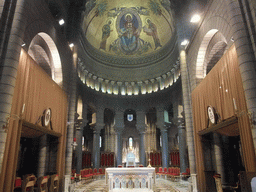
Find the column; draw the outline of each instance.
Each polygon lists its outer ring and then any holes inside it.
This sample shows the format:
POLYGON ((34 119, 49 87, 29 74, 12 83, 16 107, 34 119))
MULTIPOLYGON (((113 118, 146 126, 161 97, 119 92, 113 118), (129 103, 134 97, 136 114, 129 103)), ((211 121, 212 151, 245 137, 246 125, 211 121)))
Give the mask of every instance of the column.
POLYGON ((226 182, 224 182, 225 178, 225 174, 223 164, 223 159, 221 145, 222 145, 221 143, 221 139, 219 134, 215 133, 213 133, 214 145, 215 160, 216 164, 216 169, 217 173, 221 175, 221 178, 222 184, 226 182))
POLYGON ((136 110, 137 120, 136 125, 138 130, 140 134, 140 152, 139 150, 140 156, 140 165, 141 163, 144 167, 145 166, 147 165, 146 161, 145 146, 145 131, 146 127, 145 120, 145 112, 142 110, 138 110, 137 112, 136 110))
POLYGON ((82 150, 83 146, 82 145, 83 132, 84 128, 87 124, 88 123, 87 116, 87 105, 83 104, 82 119, 79 120, 82 121, 81 125, 78 127, 76 131, 77 131, 77 137, 76 135, 77 141, 77 162, 76 173, 79 174, 80 174, 80 170, 82 170, 83 151, 82 150))
POLYGON ((97 124, 95 128, 93 134, 93 167, 97 169, 100 167, 100 145, 99 147, 100 141, 100 132, 101 128, 99 128, 104 126, 104 124, 97 124))
POLYGON ((66 144, 66 149, 65 168, 65 181, 64 186, 65 192, 66 192, 69 187, 70 181, 71 183, 72 163, 73 150, 74 132, 74 125, 76 110, 76 87, 77 89, 76 82, 76 65, 78 60, 76 50, 77 49, 76 46, 73 49, 73 64, 71 70, 72 70, 70 74, 71 76, 71 81, 69 87, 69 96, 70 94, 69 100, 68 119, 67 128, 67 132, 66 139, 67 137, 66 144))
POLYGON ((124 129, 124 117, 123 112, 119 111, 116 111, 115 114, 115 123, 114 128, 116 132, 117 136, 117 143, 116 156, 116 160, 117 166, 120 165, 122 165, 122 150, 123 146, 122 139, 122 133, 124 129))
POLYGON ((119 130, 117 132, 117 155, 116 153, 117 161, 117 166, 120 165, 122 165, 122 132, 123 131, 119 130))
MULTIPOLYGON (((248 114, 252 114, 255 118, 256 110, 256 95, 255 97, 256 89, 256 81, 255 62, 255 58, 251 44, 252 44, 248 34, 248 27, 244 21, 244 15, 242 12, 242 6, 238 4, 241 1, 228 0, 227 2, 228 4, 227 9, 229 16, 230 14, 233 36, 235 45, 238 58, 238 63, 241 75, 244 91, 246 102, 247 104, 248 114)), ((247 146, 247 152, 245 152, 253 157, 250 159, 251 164, 247 165, 248 169, 247 171, 255 171, 256 163, 255 164, 256 141, 256 125, 252 123, 251 125, 252 127, 251 132, 252 130, 252 134, 254 145, 254 151, 247 146)), ((246 156, 248 155, 244 154, 246 158, 246 156)))
POLYGON ((71 79, 69 93, 70 94, 69 105, 67 131, 66 151, 65 171, 65 175, 71 175, 72 163, 73 150, 74 132, 74 125, 76 110, 76 87, 77 89, 76 82, 76 70, 75 65, 76 67, 77 60, 76 45, 73 50, 73 62, 71 74, 71 79))
POLYGON ((164 116, 164 110, 163 106, 158 106, 157 109, 157 122, 156 124, 159 129, 160 127, 162 142, 162 149, 161 147, 162 155, 162 167, 169 167, 169 163, 168 159, 169 155, 168 144, 168 132, 165 125, 164 116))
POLYGON ((162 129, 164 128, 160 129, 161 133, 162 141, 162 149, 161 147, 162 151, 161 149, 162 153, 162 167, 166 167, 167 168, 169 167, 168 158, 169 160, 168 156, 169 158, 168 142, 168 133, 167 129, 162 129))
POLYGON ((1 17, 1 22, 6 23, 1 30, 0 39, 5 41, 1 41, 0 46, 1 79, 0 86, 0 97, 5 99, 1 99, 0 104, 1 108, 0 119, 0 172, 1 173, 4 154, 6 142, 7 132, 3 127, 6 123, 6 120, 9 115, 11 111, 12 101, 14 89, 16 82, 17 70, 19 62, 21 50, 22 41, 27 21, 26 18, 26 6, 24 0, 16 0, 12 1, 4 1, 4 8, 1 17))
POLYGON ((46 134, 40 137, 39 150, 39 155, 38 170, 38 177, 46 175, 45 174, 46 161, 47 149, 47 136, 46 134))
POLYGON ((195 154, 194 141, 194 137, 192 117, 191 97, 190 96, 190 86, 188 78, 188 72, 186 60, 186 53, 184 49, 180 49, 180 63, 181 73, 182 89, 184 106, 185 120, 186 128, 187 140, 189 160, 189 165, 191 174, 192 182, 191 184, 193 188, 193 192, 197 192, 197 182, 196 167, 195 154))
POLYGON ((178 121, 178 128, 179 144, 179 148, 180 164, 180 173, 184 173, 186 172, 186 168, 188 168, 188 162, 186 148, 186 132, 184 122, 185 121, 184 118, 179 118, 178 121))
POLYGON ((80 170, 82 170, 82 165, 83 153, 82 149, 83 147, 82 143, 83 133, 84 127, 85 127, 87 123, 87 119, 80 119, 78 120, 82 121, 80 126, 78 128, 77 126, 76 133, 77 145, 76 150, 77 160, 76 173, 79 174, 80 174, 80 170))
POLYGON ((139 151, 140 155, 140 165, 141 163, 144 167, 145 166, 147 165, 146 161, 145 146, 145 129, 144 132, 141 128, 140 130, 140 146, 139 150, 141 151, 139 151))

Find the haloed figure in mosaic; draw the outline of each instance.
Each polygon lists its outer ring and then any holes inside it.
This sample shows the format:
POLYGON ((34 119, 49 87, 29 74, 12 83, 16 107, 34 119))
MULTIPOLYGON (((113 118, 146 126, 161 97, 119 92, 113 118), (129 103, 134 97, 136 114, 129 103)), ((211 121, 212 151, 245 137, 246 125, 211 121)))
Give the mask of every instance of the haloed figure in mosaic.
POLYGON ((147 19, 146 22, 148 25, 148 27, 144 26, 143 29, 144 32, 148 35, 153 37, 155 45, 155 49, 159 48, 157 47, 162 47, 161 42, 160 44, 160 39, 158 37, 157 28, 155 24, 153 23, 152 22, 150 19, 147 19))
POLYGON ((106 50, 106 44, 107 40, 110 35, 110 34, 113 30, 112 31, 110 27, 112 23, 112 22, 110 19, 107 24, 105 24, 102 28, 102 39, 100 45, 100 49, 106 50))
POLYGON ((124 27, 120 29, 119 34, 121 41, 121 45, 124 50, 128 52, 130 52, 134 51, 137 47, 137 39, 139 35, 139 33, 136 27, 134 26, 133 21, 133 16, 131 14, 127 14, 125 17, 125 22, 124 27))

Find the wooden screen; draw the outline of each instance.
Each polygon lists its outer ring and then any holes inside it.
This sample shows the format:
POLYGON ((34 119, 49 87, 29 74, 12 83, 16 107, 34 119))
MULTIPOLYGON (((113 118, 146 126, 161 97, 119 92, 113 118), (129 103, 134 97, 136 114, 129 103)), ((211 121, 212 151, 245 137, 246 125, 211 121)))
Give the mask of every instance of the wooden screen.
POLYGON ((249 171, 255 171, 256 165, 252 136, 244 92, 241 76, 238 65, 237 56, 235 46, 232 46, 214 67, 200 84, 195 89, 192 93, 192 106, 193 112, 194 134, 195 142, 196 164, 198 180, 200 184, 199 189, 201 191, 205 191, 206 185, 204 171, 204 162, 202 145, 200 137, 198 133, 208 127, 207 106, 212 105, 219 114, 222 121, 237 115, 242 148, 242 152, 246 170, 249 171), (237 108, 237 112, 236 114, 235 108, 237 108))
POLYGON ((62 160, 65 159, 65 152, 67 112, 67 97, 65 93, 45 72, 23 49, 20 56, 20 60, 17 73, 16 84, 12 101, 11 116, 9 124, 5 149, 5 156, 4 154, 2 169, 0 183, 0 191, 13 191, 13 188, 16 175, 17 159, 20 141, 20 137, 22 126, 22 120, 35 124, 46 108, 51 108, 52 112, 52 130, 62 135, 59 139, 57 162, 57 168, 56 168, 61 181, 64 174, 64 168, 65 162, 62 160))

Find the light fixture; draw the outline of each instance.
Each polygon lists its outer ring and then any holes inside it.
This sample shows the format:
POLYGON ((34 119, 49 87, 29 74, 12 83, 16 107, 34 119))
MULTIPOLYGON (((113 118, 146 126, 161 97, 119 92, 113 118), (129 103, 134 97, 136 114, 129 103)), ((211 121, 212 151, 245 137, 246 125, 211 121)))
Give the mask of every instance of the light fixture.
POLYGON ((59 21, 59 25, 64 25, 65 22, 64 19, 60 19, 59 21))
POLYGON ((24 47, 26 44, 24 43, 20 46, 24 47))
POLYGON ((73 42, 72 44, 71 42, 69 45, 70 48, 73 48, 74 46, 73 42))
POLYGON ((197 14, 193 15, 190 21, 192 23, 196 23, 200 21, 201 17, 197 14))
POLYGON ((185 39, 185 41, 184 39, 181 43, 182 46, 184 46, 188 45, 189 41, 185 39))

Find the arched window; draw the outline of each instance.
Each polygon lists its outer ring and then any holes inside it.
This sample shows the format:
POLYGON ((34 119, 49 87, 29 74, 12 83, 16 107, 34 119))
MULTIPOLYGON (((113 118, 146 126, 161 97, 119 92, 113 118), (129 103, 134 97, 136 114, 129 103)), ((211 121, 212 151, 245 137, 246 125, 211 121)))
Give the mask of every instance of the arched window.
POLYGON ((133 138, 131 137, 129 137, 129 148, 132 148, 133 146, 133 138))

